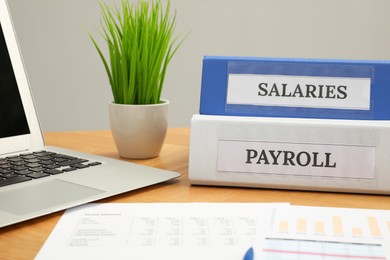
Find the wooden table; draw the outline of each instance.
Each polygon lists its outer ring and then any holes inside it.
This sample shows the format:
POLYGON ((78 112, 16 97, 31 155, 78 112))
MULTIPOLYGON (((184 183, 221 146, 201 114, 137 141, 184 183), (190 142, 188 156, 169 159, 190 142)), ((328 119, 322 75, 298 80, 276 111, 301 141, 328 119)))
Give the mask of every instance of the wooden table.
MULTIPOLYGON (((288 202, 294 205, 324 206, 381 209, 390 209, 390 196, 315 192, 260 189, 227 187, 191 186, 188 180, 188 165, 190 128, 173 128, 169 130, 161 153, 159 157, 147 160, 136 160, 132 162, 175 171, 183 174, 180 178, 150 187, 109 198, 101 201, 106 203, 113 202, 288 202)), ((22 223, 0 229, 0 259, 32 259, 38 252, 59 220, 63 212, 59 212, 22 223)), ((45 138, 48 145, 58 146, 62 147, 119 159, 110 131, 80 131, 78 132, 66 132, 46 133, 45 138)))

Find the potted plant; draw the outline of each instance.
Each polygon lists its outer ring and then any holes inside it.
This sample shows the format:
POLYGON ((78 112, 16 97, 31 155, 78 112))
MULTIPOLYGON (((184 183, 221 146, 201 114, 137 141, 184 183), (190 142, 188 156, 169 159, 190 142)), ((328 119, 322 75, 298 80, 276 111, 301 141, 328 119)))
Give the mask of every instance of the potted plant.
POLYGON ((174 32, 176 20, 176 13, 171 17, 169 0, 164 9, 160 0, 139 0, 136 4, 132 4, 127 0, 122 0, 120 7, 116 6, 112 7, 104 3, 100 3, 102 14, 101 28, 100 32, 108 48, 108 56, 106 57, 94 37, 90 35, 93 43, 104 65, 112 91, 114 101, 109 102, 109 109, 110 125, 119 154, 123 157, 136 159, 153 157, 158 156, 162 147, 165 137, 168 124, 168 109, 169 101, 161 98, 167 67, 183 40, 178 42, 178 37, 174 37, 174 32))

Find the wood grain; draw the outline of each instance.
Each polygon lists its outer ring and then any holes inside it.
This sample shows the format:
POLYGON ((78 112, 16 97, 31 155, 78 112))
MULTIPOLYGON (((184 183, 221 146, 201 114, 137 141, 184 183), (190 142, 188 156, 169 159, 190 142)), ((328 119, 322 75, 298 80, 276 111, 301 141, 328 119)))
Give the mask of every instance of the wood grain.
MULTIPOLYGON (((134 191, 103 200, 101 202, 231 202, 288 202, 294 205, 324 206, 379 209, 390 209, 390 196, 376 195, 332 193, 304 191, 294 191, 227 187, 191 186, 188 180, 188 165, 190 129, 186 128, 171 128, 168 132, 162 151, 159 157, 147 160, 126 160, 131 162, 174 171, 183 174, 180 178, 165 183, 134 191)), ((59 212, 42 217, 0 229, 0 259, 30 259, 34 258, 46 240, 60 218, 63 212, 59 212)), ((55 132, 45 133, 46 144, 124 160, 118 156, 110 131, 77 131, 73 132, 55 132)))

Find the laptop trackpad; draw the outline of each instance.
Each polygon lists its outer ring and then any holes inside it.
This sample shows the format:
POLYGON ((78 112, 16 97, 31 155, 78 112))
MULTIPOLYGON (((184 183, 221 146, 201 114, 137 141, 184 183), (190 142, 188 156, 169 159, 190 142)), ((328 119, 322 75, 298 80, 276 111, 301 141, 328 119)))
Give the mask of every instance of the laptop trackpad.
POLYGON ((103 193, 104 191, 56 179, 31 186, 19 188, 8 191, 0 192, 0 210, 15 214, 21 215, 55 207, 64 204, 75 201, 76 202, 81 199, 103 193))

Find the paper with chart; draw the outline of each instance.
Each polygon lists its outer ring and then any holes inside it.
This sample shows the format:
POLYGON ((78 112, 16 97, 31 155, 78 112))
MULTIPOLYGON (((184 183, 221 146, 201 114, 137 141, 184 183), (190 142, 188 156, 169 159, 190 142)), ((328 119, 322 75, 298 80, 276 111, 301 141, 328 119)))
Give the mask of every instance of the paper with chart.
POLYGON ((258 257, 255 259, 284 259, 289 260, 308 259, 312 260, 321 259, 331 260, 344 259, 375 259, 379 260, 390 259, 390 211, 380 210, 357 209, 291 206, 293 207, 278 210, 273 212, 272 220, 269 229, 269 233, 265 238, 261 238, 258 245, 258 257))
POLYGON ((122 203, 111 203, 86 205, 66 211, 37 256, 37 259, 94 259, 179 260, 218 259, 231 260, 242 259, 245 252, 252 245, 255 249, 255 260, 264 259, 303 260, 326 260, 355 259, 390 260, 390 210, 351 209, 343 208, 292 206, 286 203, 122 203))
POLYGON ((221 259, 232 260, 241 259, 248 247, 252 245, 257 237, 261 237, 265 227, 268 223, 274 210, 290 205, 287 204, 235 203, 107 203, 105 204, 91 204, 66 211, 39 253, 36 259, 129 259, 146 260, 165 259, 169 260, 182 259, 221 259))

